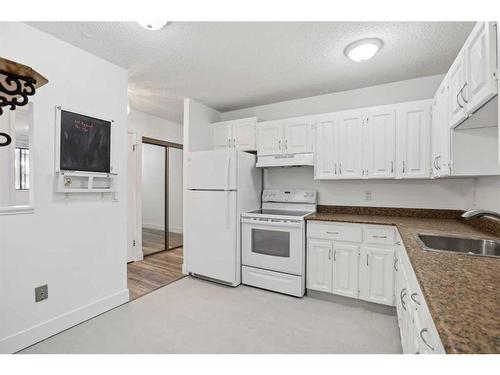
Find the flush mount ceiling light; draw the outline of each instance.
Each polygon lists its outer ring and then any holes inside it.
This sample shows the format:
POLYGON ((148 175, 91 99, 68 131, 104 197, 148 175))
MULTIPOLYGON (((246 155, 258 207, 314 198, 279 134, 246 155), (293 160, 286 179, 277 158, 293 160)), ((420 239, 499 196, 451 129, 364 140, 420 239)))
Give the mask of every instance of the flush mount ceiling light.
POLYGON ((167 25, 168 21, 137 21, 137 23, 143 27, 148 30, 155 31, 162 29, 163 27, 167 25))
POLYGON ((375 38, 369 39, 363 39, 352 43, 347 46, 344 52, 347 57, 356 62, 361 62, 366 61, 372 58, 379 50, 382 46, 382 40, 375 38))

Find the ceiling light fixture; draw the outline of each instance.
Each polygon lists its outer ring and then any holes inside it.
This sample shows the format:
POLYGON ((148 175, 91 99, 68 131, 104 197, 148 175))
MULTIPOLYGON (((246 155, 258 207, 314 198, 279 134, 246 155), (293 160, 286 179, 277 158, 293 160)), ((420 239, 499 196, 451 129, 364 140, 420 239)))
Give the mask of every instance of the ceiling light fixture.
POLYGON ((356 41, 352 43, 347 46, 344 52, 347 57, 356 62, 361 62, 366 61, 370 59, 379 51, 382 46, 382 40, 375 38, 369 39, 364 39, 356 41))
POLYGON ((137 21, 137 23, 143 27, 148 30, 155 31, 162 29, 163 27, 167 25, 168 21, 137 21))

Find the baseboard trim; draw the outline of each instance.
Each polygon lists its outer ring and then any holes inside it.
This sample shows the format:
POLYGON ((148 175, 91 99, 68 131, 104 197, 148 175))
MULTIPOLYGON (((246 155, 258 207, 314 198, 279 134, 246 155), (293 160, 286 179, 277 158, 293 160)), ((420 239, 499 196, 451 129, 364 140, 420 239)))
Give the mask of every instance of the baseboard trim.
POLYGON ((1 339, 0 340, 0 353, 6 354, 9 353, 14 353, 54 335, 116 307, 129 301, 129 290, 125 289, 84 306, 60 315, 44 322, 1 339))

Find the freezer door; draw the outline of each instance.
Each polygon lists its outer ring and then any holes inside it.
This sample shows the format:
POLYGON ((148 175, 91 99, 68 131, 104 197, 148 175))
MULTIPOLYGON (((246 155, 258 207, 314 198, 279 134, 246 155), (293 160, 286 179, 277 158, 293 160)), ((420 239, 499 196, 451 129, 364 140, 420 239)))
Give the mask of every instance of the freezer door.
POLYGON ((239 284, 237 267, 240 267, 239 248, 237 242, 237 227, 239 223, 236 216, 236 201, 237 193, 233 191, 187 191, 185 242, 185 253, 188 272, 194 273, 235 285, 239 284))
POLYGON ((234 150, 214 150, 212 151, 202 151, 189 153, 187 157, 187 189, 206 190, 236 190, 237 152, 234 150))

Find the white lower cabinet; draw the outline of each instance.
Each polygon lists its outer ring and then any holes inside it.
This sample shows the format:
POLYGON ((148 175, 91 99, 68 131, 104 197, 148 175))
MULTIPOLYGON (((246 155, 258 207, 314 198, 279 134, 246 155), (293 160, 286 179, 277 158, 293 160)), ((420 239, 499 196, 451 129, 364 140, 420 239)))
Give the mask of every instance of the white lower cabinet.
POLYGON ((360 246, 355 244, 343 243, 337 243, 333 243, 333 274, 332 293, 354 298, 357 298, 358 294, 358 265, 360 246))
POLYGON ((394 253, 394 228, 371 225, 319 222, 308 222, 307 275, 307 289, 321 291, 382 304, 393 305, 394 301, 394 275, 393 271, 394 253))
POLYGON ((375 246, 368 246, 366 245, 361 248, 360 262, 359 266, 360 270, 360 298, 367 301, 388 305, 394 305, 394 274, 393 270, 394 254, 394 247, 386 248, 375 246))
POLYGON ((307 221, 307 289, 360 299, 380 304, 396 306, 398 324, 400 331, 403 353, 412 354, 444 354, 445 351, 399 234, 395 227, 388 226, 332 222, 307 221))
POLYGON ((307 288, 310 289, 326 292, 332 292, 332 252, 333 246, 331 241, 312 239, 308 239, 307 264, 307 274, 311 276, 307 278, 307 288))

